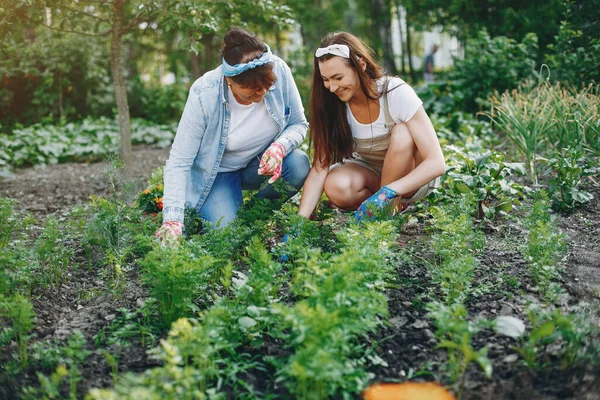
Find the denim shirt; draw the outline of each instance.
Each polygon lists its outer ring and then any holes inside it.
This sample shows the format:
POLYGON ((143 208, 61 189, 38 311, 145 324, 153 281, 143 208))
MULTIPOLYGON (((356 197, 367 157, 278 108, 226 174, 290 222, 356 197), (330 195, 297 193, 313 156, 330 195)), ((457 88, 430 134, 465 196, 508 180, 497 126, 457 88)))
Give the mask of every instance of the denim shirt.
MULTIPOLYGON (((184 206, 193 207, 198 210, 202 207, 213 185, 227 142, 231 112, 226 87, 226 82, 220 66, 197 79, 190 89, 189 94, 164 171, 163 221, 184 221, 184 206)), ((273 71, 276 77, 275 83, 268 91, 264 99, 267 111, 280 129, 274 141, 282 144, 287 155, 303 142, 308 126, 300 96, 289 67, 279 58, 273 55, 273 71)))

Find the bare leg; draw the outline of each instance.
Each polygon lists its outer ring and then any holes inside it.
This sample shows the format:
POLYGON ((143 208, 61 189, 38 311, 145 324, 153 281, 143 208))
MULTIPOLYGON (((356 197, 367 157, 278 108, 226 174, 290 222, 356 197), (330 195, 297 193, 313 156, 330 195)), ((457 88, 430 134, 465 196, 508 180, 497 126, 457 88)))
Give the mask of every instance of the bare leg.
MULTIPOLYGON (((411 135, 407 127, 403 122, 395 126, 392 130, 389 146, 383 163, 381 182, 381 186, 387 185, 407 175, 423 161, 422 157, 418 151, 411 135)), ((410 197, 411 193, 405 197, 410 197)))
POLYGON ((355 209, 365 200, 378 190, 381 186, 379 177, 372 171, 362 166, 355 163, 349 162, 338 166, 330 171, 325 181, 324 189, 332 204, 342 209, 350 210, 355 209))

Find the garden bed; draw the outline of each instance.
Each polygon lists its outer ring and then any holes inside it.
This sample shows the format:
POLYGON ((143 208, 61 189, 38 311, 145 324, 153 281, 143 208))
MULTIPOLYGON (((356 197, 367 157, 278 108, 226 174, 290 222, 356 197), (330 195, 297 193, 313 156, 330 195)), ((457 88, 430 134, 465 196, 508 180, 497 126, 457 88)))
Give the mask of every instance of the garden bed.
MULTIPOLYGON (((425 264, 419 261, 431 252, 424 220, 420 220, 405 223, 399 237, 400 248, 411 248, 406 260, 398 265, 388 288, 389 323, 369 336, 368 340, 379 360, 368 367, 375 381, 402 381, 408 379, 444 381, 440 367, 446 360, 446 352, 436 347, 435 328, 425 306, 434 291, 425 264)), ((91 352, 81 366, 81 379, 76 392, 81 396, 93 387, 111 387, 114 377, 104 355, 97 351, 94 341, 100 331, 116 319, 126 320, 125 313, 138 309, 150 295, 141 283, 136 269, 127 270, 127 284, 118 297, 111 295, 106 280, 99 277, 97 269, 71 268, 59 289, 35 289, 32 294, 32 302, 37 319, 32 342, 54 339, 67 340, 76 329, 81 331, 87 340, 86 348, 91 352)), ((564 371, 556 364, 545 365, 541 370, 534 371, 525 367, 511 347, 519 343, 486 329, 474 339, 474 348, 489 347, 488 356, 494 369, 491 379, 486 378, 480 369, 472 364, 466 371, 464 399, 600 399, 600 374, 597 367, 579 365, 564 371)), ((475 274, 476 286, 483 288, 470 297, 466 304, 470 316, 492 318, 501 315, 522 316, 527 295, 537 295, 538 291, 526 268, 526 263, 518 249, 524 236, 515 215, 515 221, 508 220, 498 229, 485 229, 486 248, 478 257, 480 265, 475 274)), ((29 211, 39 220, 54 214, 63 222, 72 206, 86 203, 91 195, 110 196, 103 172, 108 163, 87 164, 66 163, 58 165, 20 170, 11 178, 0 181, 0 197, 10 197, 18 200, 22 209, 29 211)), ((569 294, 565 307, 600 299, 600 204, 595 200, 583 207, 558 219, 558 226, 567 235, 568 249, 560 282, 569 294)), ((163 164, 169 150, 137 145, 134 149, 134 163, 127 173, 141 188, 153 169, 163 164)), ((161 364, 147 355, 147 351, 136 336, 130 342, 119 363, 119 372, 140 372, 161 364)), ((286 396, 286 390, 269 376, 274 371, 252 370, 245 375, 248 384, 261 390, 286 396)), ((35 367, 31 366, 18 382, 6 380, 0 381, 0 398, 13 399, 26 385, 36 386, 35 367)), ((285 351, 276 340, 262 345, 258 350, 277 357, 285 351)), ((86 259, 79 247, 73 259, 83 265, 86 259)), ((600 187, 590 187, 589 191, 600 199, 600 187)), ((274 236, 271 245, 278 242, 274 236)))

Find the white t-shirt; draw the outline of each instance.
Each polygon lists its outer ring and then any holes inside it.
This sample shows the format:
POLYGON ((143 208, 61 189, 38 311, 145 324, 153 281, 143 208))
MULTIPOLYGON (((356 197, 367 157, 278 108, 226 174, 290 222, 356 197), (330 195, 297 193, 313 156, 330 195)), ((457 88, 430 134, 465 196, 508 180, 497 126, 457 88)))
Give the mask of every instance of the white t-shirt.
MULTIPOLYGON (((423 104, 423 103, 412 88, 401 79, 396 77, 390 78, 383 77, 377 80, 378 89, 381 93, 385 79, 390 79, 387 90, 394 89, 387 93, 388 107, 392 118, 396 123, 409 121, 423 104)), ((348 119, 353 137, 362 139, 376 137, 385 135, 389 131, 385 127, 385 113, 383 109, 383 98, 379 98, 379 103, 380 107, 378 119, 371 124, 363 124, 357 121, 351 111, 349 104, 346 102, 348 119)))
POLYGON ((268 113, 264 100, 259 103, 253 103, 246 105, 238 103, 230 88, 228 88, 228 95, 231 111, 228 135, 226 146, 219 168, 218 172, 229 172, 238 170, 247 166, 249 162, 270 144, 278 133, 278 127, 274 120, 268 113))

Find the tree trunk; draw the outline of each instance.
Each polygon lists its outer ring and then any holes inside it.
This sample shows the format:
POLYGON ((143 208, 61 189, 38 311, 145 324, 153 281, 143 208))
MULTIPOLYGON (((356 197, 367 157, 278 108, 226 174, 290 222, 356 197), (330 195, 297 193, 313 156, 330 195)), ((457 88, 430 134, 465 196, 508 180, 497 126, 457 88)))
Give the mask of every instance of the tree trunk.
POLYGON ((64 116, 63 95, 63 75, 61 70, 59 70, 58 75, 58 105, 59 117, 61 121, 64 116))
POLYGON ((402 19, 401 4, 400 0, 394 0, 394 8, 395 6, 398 21, 399 31, 399 35, 401 54, 401 70, 402 76, 406 74, 405 51, 405 44, 403 35, 402 30, 402 19))
POLYGON ((193 81, 197 80, 202 74, 202 68, 200 59, 200 55, 192 51, 190 51, 190 61, 192 72, 193 77, 193 81))
POLYGON ((379 33, 382 40, 383 50, 383 63, 389 73, 393 75, 397 75, 397 70, 394 58, 392 40, 390 0, 381 2, 382 7, 380 11, 382 17, 379 29, 379 33))
POLYGON ((120 134, 120 159, 126 166, 130 166, 132 161, 132 150, 130 126, 130 117, 121 59, 121 54, 122 24, 124 0, 115 0, 113 8, 114 17, 112 29, 111 46, 111 68, 113 84, 117 106, 120 134))
POLYGON ((214 49, 212 44, 215 33, 210 33, 203 35, 202 39, 203 43, 204 63, 203 67, 202 74, 210 70, 211 70, 217 66, 214 60, 214 49))
POLYGON ((408 16, 406 19, 406 41, 407 53, 409 68, 409 72, 412 80, 411 84, 415 84, 417 80, 415 75, 415 71, 413 67, 412 60, 412 46, 411 39, 410 26, 408 16))

